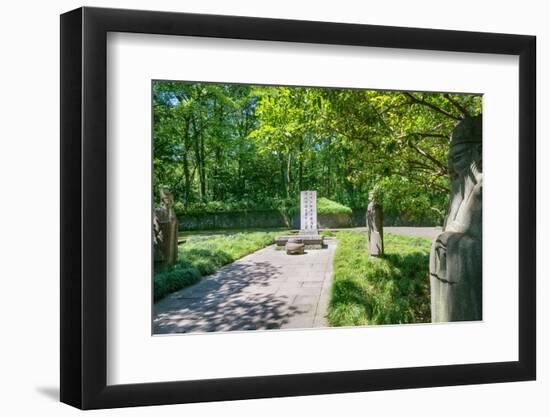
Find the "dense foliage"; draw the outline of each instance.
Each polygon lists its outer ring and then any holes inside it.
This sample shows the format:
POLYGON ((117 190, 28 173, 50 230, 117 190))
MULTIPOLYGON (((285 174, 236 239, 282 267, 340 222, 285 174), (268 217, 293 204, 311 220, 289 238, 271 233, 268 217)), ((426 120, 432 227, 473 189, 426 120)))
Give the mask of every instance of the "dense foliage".
MULTIPOLYGON (((340 214, 345 214, 350 215, 353 213, 351 208, 324 197, 317 198, 317 215, 340 214)), ((300 205, 297 200, 288 210, 288 215, 292 216, 300 213, 300 205)))
POLYGON ((370 190, 377 191, 387 212, 397 213, 413 219, 429 216, 441 219, 447 203, 448 185, 446 158, 450 134, 456 122, 467 116, 481 113, 481 97, 473 95, 436 93, 418 93, 329 88, 280 87, 170 82, 153 82, 154 152, 154 189, 157 194, 159 186, 167 186, 175 195, 178 211, 183 212, 209 208, 215 211, 291 207, 296 205, 300 190, 317 190, 319 197, 325 197, 349 207, 366 207, 370 190))
POLYGON ((331 326, 346 326, 384 324, 417 323, 430 322, 430 296, 428 274, 428 261, 431 241, 423 238, 402 236, 386 233, 384 237, 385 241, 385 257, 380 259, 368 257, 368 238, 365 233, 349 232, 337 232, 338 244, 334 261, 334 271, 328 317, 331 326))

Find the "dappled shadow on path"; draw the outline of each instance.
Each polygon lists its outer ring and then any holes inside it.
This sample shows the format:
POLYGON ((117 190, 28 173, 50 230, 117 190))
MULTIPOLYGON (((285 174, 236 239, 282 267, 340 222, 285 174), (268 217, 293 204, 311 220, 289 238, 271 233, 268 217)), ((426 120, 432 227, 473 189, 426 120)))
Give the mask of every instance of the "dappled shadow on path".
POLYGON ((240 262, 229 265, 195 285, 170 295, 155 305, 155 314, 153 322, 153 334, 227 331, 238 330, 276 329, 287 323, 290 318, 304 313, 299 306, 293 306, 287 295, 277 295, 277 290, 285 279, 279 268, 268 262, 240 262))

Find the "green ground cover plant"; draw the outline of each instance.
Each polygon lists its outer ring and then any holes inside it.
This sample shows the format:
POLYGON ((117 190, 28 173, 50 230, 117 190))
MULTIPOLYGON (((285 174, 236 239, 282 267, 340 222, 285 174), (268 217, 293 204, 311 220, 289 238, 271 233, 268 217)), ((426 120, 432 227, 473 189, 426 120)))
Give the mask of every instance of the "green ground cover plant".
POLYGON ((178 247, 178 260, 175 266, 169 269, 156 272, 154 276, 154 302, 173 292, 194 284, 199 281, 202 277, 213 273, 223 266, 273 243, 273 238, 279 233, 275 231, 241 231, 236 233, 212 234, 213 233, 203 234, 184 235, 186 241, 178 247))
POLYGON ((386 324, 417 323, 430 322, 430 298, 428 272, 429 256, 431 241, 423 238, 393 235, 388 233, 384 234, 385 257, 380 259, 368 257, 368 238, 366 233, 356 232, 337 232, 338 244, 334 260, 334 272, 328 316, 329 323, 333 326, 348 326, 386 324))

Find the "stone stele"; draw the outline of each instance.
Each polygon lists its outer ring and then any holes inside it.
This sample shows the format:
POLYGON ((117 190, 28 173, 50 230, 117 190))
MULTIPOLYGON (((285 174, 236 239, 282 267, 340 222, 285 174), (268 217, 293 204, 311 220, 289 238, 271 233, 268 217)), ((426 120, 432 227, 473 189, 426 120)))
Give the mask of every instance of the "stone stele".
POLYGON ((372 192, 369 196, 370 201, 367 210, 367 225, 369 245, 369 255, 375 257, 380 257, 384 256, 383 229, 383 213, 382 206, 376 201, 372 192))
POLYGON ((316 207, 317 200, 316 195, 316 191, 302 191, 300 197, 301 202, 300 207, 300 235, 318 235, 317 222, 317 205, 316 207))
POLYGON ((154 256, 155 262, 162 264, 164 266, 171 266, 175 264, 177 260, 178 248, 178 220, 173 205, 173 195, 166 189, 160 189, 161 203, 161 207, 155 208, 153 217, 154 239, 154 256))
POLYGON ((317 226, 317 196, 316 191, 301 191, 300 200, 300 230, 298 236, 279 236, 274 239, 278 249, 279 248, 285 247, 290 238, 298 238, 303 242, 305 249, 319 249, 323 248, 323 238, 319 234, 317 226))
POLYGON ((483 182, 482 165, 482 118, 479 116, 462 120, 453 130, 448 158, 448 167, 451 183, 451 191, 449 207, 442 231, 432 243, 430 258, 431 322, 466 321, 482 320, 482 186, 483 182))

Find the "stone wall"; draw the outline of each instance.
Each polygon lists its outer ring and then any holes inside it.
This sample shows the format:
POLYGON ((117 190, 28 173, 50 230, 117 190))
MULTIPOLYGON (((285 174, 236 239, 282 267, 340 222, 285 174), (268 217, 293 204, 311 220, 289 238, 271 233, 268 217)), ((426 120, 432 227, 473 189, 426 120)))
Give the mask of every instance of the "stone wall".
MULTIPOLYGON (((424 219, 412 219, 403 213, 398 213, 384 212, 384 226, 401 226, 424 227, 441 226, 442 222, 435 218, 426 216, 424 219)), ((352 210, 351 223, 352 227, 366 227, 366 208, 353 208, 352 210)))
POLYGON ((220 229, 235 229, 258 228, 268 228, 289 227, 289 223, 288 219, 284 214, 277 210, 267 210, 265 211, 231 212, 186 214, 178 216, 180 230, 197 230, 220 229))
MULTIPOLYGON (((180 230, 238 229, 255 228, 289 228, 300 229, 300 217, 298 213, 289 219, 285 214, 277 210, 267 210, 263 211, 233 212, 188 214, 178 216, 180 230)), ((354 208, 351 216, 347 214, 338 214, 318 215, 317 219, 319 228, 366 227, 366 208, 354 208)), ((406 216, 389 213, 384 213, 384 226, 436 226, 440 225, 435 219, 409 220, 406 216)))
MULTIPOLYGON (((205 213, 187 214, 178 216, 180 230, 196 230, 229 229, 264 228, 289 228, 300 229, 300 217, 298 213, 290 219, 282 212, 275 210, 268 210, 266 211, 231 212, 211 213, 205 213)), ((320 228, 340 228, 351 227, 352 222, 350 216, 346 214, 331 214, 329 215, 318 215, 318 224, 320 228)))
MULTIPOLYGON (((321 214, 317 216, 317 224, 320 229, 327 228, 342 228, 351 227, 352 222, 351 220, 351 216, 347 214, 340 214, 321 214)), ((292 227, 296 229, 300 229, 300 218, 299 214, 293 216, 292 221, 292 227)))

